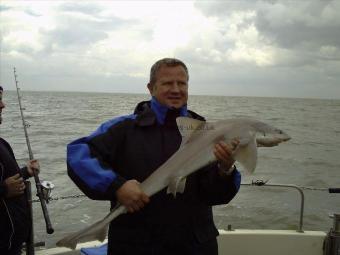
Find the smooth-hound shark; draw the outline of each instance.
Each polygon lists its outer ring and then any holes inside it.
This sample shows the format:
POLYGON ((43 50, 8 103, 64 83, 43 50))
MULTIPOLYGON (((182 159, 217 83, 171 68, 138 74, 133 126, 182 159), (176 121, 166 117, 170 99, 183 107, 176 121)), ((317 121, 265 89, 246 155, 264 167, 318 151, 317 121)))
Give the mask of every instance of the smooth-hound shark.
MULTIPOLYGON (((213 153, 213 148, 215 144, 221 141, 228 143, 235 138, 239 140, 239 144, 232 154, 235 161, 239 162, 247 173, 252 173, 255 169, 257 161, 257 147, 272 147, 291 138, 281 130, 262 122, 251 119, 235 119, 223 120, 215 122, 206 122, 184 117, 180 117, 176 119, 178 128, 182 136, 182 142, 180 148, 162 165, 141 183, 141 188, 149 197, 167 187, 167 192, 172 193, 175 197, 177 192, 184 193, 186 177, 192 173, 205 166, 217 160, 213 153)), ((108 224, 119 215, 127 212, 125 207, 119 204, 109 212, 110 213, 101 220, 79 231, 69 235, 57 242, 57 246, 62 246, 75 249, 78 242, 83 242, 97 240, 103 241, 106 237, 108 224)))

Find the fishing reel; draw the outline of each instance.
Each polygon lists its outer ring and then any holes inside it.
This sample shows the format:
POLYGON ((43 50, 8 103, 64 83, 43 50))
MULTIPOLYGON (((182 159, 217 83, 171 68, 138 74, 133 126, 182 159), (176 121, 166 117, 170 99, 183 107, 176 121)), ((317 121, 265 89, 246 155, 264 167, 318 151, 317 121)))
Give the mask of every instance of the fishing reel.
POLYGON ((55 186, 52 182, 48 181, 41 181, 41 188, 43 197, 46 202, 49 203, 50 199, 51 201, 51 196, 52 190, 53 190, 55 186))

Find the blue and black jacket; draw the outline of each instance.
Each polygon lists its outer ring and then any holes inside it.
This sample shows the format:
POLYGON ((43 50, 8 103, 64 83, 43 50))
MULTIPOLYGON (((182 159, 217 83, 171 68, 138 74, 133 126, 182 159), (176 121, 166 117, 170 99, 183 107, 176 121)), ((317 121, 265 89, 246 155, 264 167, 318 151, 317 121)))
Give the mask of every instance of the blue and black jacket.
MULTIPOLYGON (((69 144, 67 148, 67 155, 68 173, 71 178, 82 191, 92 199, 105 200, 110 200, 113 207, 116 202, 115 192, 126 180, 135 179, 141 182, 160 166, 173 154, 178 150, 181 142, 181 136, 178 130, 175 119, 179 116, 186 116, 204 121, 204 118, 189 110, 185 106, 180 109, 171 109, 159 104, 153 97, 152 100, 139 103, 136 108, 134 114, 116 118, 103 124, 91 135, 77 140, 69 144)), ((136 240, 140 241, 144 238, 153 238, 144 233, 146 229, 159 229, 155 226, 183 225, 201 239, 214 237, 218 234, 213 222, 211 206, 228 203, 238 191, 240 186, 240 174, 236 169, 230 177, 218 175, 216 162, 188 176, 184 193, 174 198, 163 190, 151 197, 151 202, 137 213, 121 215, 110 224, 109 239, 125 239, 136 240), (138 233, 137 229, 142 229, 142 235, 137 237, 138 233)))

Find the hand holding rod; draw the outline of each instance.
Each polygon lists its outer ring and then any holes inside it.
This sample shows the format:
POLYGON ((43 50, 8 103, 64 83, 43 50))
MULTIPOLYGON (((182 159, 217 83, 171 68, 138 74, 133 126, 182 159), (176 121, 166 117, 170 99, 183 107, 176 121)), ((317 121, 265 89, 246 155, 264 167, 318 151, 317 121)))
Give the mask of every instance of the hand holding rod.
MULTIPOLYGON (((46 202, 43 195, 42 188, 37 172, 33 169, 33 173, 36 186, 37 194, 39 198, 41 205, 46 225, 46 232, 51 235, 54 231, 51 224, 46 204, 46 202)), ((18 83, 17 79, 16 70, 14 67, 14 75, 16 86, 20 111, 24 130, 26 140, 27 148, 28 146, 29 158, 30 160, 34 159, 33 153, 31 148, 30 141, 28 135, 26 122, 24 117, 23 110, 21 103, 21 97, 19 91, 18 83)))

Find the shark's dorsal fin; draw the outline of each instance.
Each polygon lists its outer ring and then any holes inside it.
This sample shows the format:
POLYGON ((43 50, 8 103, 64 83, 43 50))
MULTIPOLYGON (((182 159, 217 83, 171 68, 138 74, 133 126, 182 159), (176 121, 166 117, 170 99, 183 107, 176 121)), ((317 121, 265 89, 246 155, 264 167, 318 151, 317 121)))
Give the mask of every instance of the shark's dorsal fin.
POLYGON ((182 137, 182 145, 186 143, 194 132, 198 130, 202 129, 206 122, 186 117, 179 117, 177 118, 176 119, 177 125, 182 137))

